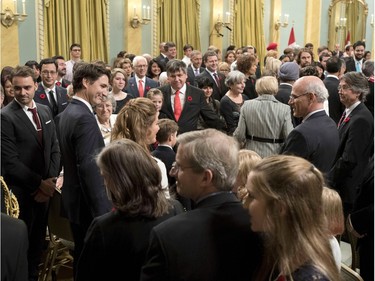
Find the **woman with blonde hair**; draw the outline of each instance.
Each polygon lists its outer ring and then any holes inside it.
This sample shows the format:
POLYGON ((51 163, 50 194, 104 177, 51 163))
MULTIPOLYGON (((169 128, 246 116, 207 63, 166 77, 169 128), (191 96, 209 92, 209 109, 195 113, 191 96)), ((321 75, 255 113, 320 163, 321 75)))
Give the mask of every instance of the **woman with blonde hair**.
POLYGON ((341 268, 341 249, 339 243, 335 237, 336 236, 342 235, 345 229, 343 207, 341 198, 338 192, 332 189, 327 187, 323 187, 322 198, 323 206, 323 210, 327 227, 328 235, 329 239, 332 249, 333 255, 335 259, 336 264, 339 269, 341 268))
POLYGON ((311 280, 338 281, 340 278, 338 269, 335 263, 328 237, 322 207, 322 193, 324 182, 323 174, 306 160, 300 157, 281 155, 266 157, 250 172, 246 186, 249 193, 249 208, 251 230, 262 233, 265 253, 262 266, 258 272, 257 280, 292 280, 296 281, 311 280))
POLYGON ((236 183, 232 191, 236 194, 238 198, 244 205, 246 208, 248 205, 248 199, 247 201, 248 193, 246 187, 246 183, 248 175, 253 168, 260 162, 262 158, 254 151, 245 149, 241 149, 238 153, 238 157, 239 165, 236 183))
POLYGON ((128 82, 126 73, 123 69, 119 68, 114 68, 111 72, 110 81, 109 81, 112 87, 112 91, 110 92, 113 96, 116 101, 116 108, 114 112, 116 115, 121 109, 129 100, 134 98, 134 96, 123 91, 127 85, 128 82))
POLYGON ((243 146, 244 148, 252 150, 256 152, 262 157, 278 154, 286 138, 293 128, 291 117, 290 106, 279 102, 275 97, 278 91, 278 84, 276 78, 271 76, 264 76, 257 80, 256 86, 256 90, 259 96, 255 99, 250 100, 245 102, 241 109, 241 112, 237 128, 233 135, 243 146))
POLYGON ((131 140, 121 139, 111 143, 97 156, 97 163, 103 176, 108 196, 113 204, 115 210, 94 219, 87 233, 83 250, 78 263, 76 280, 119 280, 123 278, 127 280, 139 280, 141 268, 145 258, 149 240, 150 233, 153 227, 173 216, 183 211, 166 199, 160 185, 161 177, 160 171, 155 161, 148 152, 143 149, 140 145, 131 140))
MULTIPOLYGON (((158 119, 159 112, 157 110, 153 102, 147 98, 139 97, 141 98, 132 99, 121 109, 117 116, 116 122, 112 131, 111 137, 113 141, 125 138, 133 140, 151 154, 150 149, 151 145, 156 142, 156 135, 159 130, 158 119)), ((169 190, 167 174, 165 165, 161 160, 154 158, 158 165, 162 174, 162 179, 161 184, 167 198, 169 198, 169 190)))

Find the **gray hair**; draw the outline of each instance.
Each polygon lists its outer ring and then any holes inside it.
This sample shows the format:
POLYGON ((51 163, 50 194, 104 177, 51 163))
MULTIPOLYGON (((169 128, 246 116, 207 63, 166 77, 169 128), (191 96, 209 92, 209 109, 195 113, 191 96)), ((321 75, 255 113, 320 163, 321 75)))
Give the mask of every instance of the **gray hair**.
POLYGON ((305 76, 300 78, 296 81, 298 81, 302 80, 304 83, 303 84, 303 89, 305 93, 314 93, 317 99, 318 104, 319 103, 323 103, 327 100, 329 95, 328 91, 323 82, 321 79, 315 76, 305 76), (305 80, 307 80, 307 81, 303 81, 305 80))
POLYGON ((183 133, 177 137, 177 142, 184 147, 184 157, 190 164, 197 173, 207 169, 211 171, 213 175, 213 184, 219 191, 230 191, 235 183, 238 171, 238 156, 239 146, 237 141, 233 138, 215 129, 208 129, 183 133))
MULTIPOLYGON (((112 113, 115 112, 117 103, 116 102, 114 95, 111 93, 107 93, 109 94, 105 97, 103 96, 102 102, 105 102, 110 101, 112 105, 112 113)), ((97 105, 96 105, 92 108, 95 110, 97 105)))
POLYGON ((374 75, 374 61, 372 60, 367 60, 363 63, 362 68, 362 72, 366 77, 370 77, 374 75))
POLYGON ((341 77, 339 81, 344 81, 350 87, 352 91, 360 94, 358 100, 360 101, 364 101, 366 100, 366 96, 369 92, 369 86, 367 78, 363 73, 350 71, 352 72, 348 72, 341 77))
POLYGON ((147 65, 147 59, 145 57, 141 56, 136 56, 135 58, 134 56, 133 62, 133 66, 137 66, 140 61, 145 61, 147 65))
POLYGON ((237 70, 236 70, 229 72, 228 75, 225 80, 225 85, 228 87, 233 86, 233 85, 241 82, 242 81, 246 81, 246 77, 245 74, 237 70))
POLYGON ((187 74, 187 67, 185 63, 182 60, 175 59, 168 61, 168 62, 166 66, 166 71, 168 76, 171 74, 173 74, 178 71, 182 71, 183 73, 187 74))

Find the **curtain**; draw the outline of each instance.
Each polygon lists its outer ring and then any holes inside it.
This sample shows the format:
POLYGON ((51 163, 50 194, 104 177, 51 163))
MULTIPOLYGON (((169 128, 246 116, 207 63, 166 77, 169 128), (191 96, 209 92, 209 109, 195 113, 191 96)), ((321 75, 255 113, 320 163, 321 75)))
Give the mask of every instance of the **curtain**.
POLYGON ((44 57, 50 57, 56 55, 63 55, 67 61, 71 58, 69 48, 72 43, 80 43, 82 52, 82 59, 86 61, 101 60, 108 62, 109 54, 109 47, 108 45, 109 39, 107 18, 108 0, 45 0, 44 5, 44 57))
POLYGON ((265 55, 265 47, 264 24, 264 0, 236 0, 235 3, 234 10, 235 14, 234 19, 234 28, 233 32, 234 40, 234 46, 240 47, 248 45, 252 45, 257 49, 257 53, 260 63, 263 64, 263 59, 265 55))
POLYGON ((159 29, 158 36, 159 42, 173 41, 176 45, 178 58, 183 58, 183 46, 186 44, 191 44, 195 49, 200 50, 201 46, 200 45, 199 17, 200 11, 200 0, 158 0, 158 25, 159 29))

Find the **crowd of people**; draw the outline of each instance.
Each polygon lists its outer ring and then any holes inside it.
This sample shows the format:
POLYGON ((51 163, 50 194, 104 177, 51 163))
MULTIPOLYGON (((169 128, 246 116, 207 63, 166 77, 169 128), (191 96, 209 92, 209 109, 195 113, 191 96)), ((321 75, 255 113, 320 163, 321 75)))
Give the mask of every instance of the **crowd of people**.
POLYGON ((188 44, 183 47, 184 58, 177 59, 176 43, 162 41, 158 57, 120 51, 112 64, 102 61, 86 62, 82 60, 80 44, 75 43, 70 46, 70 61, 59 55, 36 62, 29 61, 23 66, 7 66, 1 70, 1 143, 2 175, 19 201, 21 219, 27 226, 27 266, 19 270, 2 270, 2 276, 18 274, 28 275, 28 281, 37 280, 45 244, 49 200, 59 188, 62 193, 62 214, 69 220, 74 242, 74 280, 100 280, 125 278, 131 280, 310 280, 339 280, 341 257, 338 237, 346 231, 359 239, 360 273, 366 281, 374 279, 373 186, 374 123, 374 64, 364 42, 360 41, 341 50, 338 45, 331 51, 325 45, 317 48, 318 60, 314 60, 314 48, 310 42, 303 48, 287 48, 279 54, 276 43, 269 43, 265 58, 258 58, 255 46, 228 47, 224 55, 213 45, 203 52, 188 44))

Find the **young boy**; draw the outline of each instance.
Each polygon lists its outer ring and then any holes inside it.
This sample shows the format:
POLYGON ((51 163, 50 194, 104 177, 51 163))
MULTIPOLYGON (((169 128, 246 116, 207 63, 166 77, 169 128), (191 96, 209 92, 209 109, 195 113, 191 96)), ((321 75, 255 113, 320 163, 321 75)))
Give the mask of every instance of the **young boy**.
POLYGON ((160 119, 158 123, 160 128, 156 136, 157 141, 158 145, 152 153, 153 156, 161 160, 166 166, 169 184, 171 186, 175 184, 175 178, 170 176, 169 173, 171 169, 172 165, 175 160, 176 153, 173 149, 176 143, 176 138, 179 127, 175 121, 170 119, 160 119))

